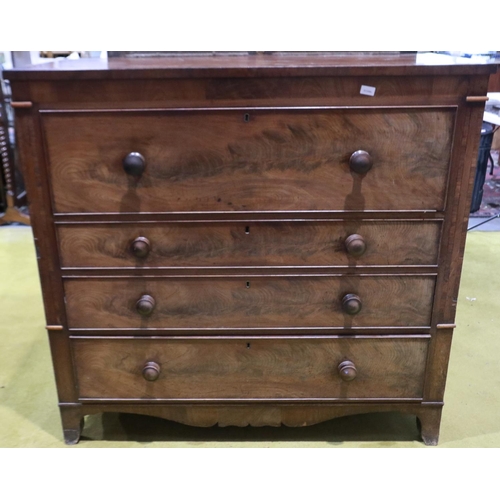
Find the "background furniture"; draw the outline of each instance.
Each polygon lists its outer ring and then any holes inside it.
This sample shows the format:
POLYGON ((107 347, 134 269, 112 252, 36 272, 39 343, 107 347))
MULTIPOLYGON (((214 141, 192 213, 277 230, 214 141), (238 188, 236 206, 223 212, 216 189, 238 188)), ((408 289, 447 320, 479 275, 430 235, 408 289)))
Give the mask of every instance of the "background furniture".
POLYGON ((8 72, 13 86, 21 150, 34 210, 34 230, 65 438, 68 443, 78 442, 83 415, 108 411, 143 413, 194 425, 309 425, 347 414, 398 411, 417 415, 425 443, 437 444, 475 165, 490 65, 420 63, 417 56, 257 55, 129 60, 64 62, 8 72))
POLYGON ((488 165, 489 162, 491 166, 490 176, 493 172, 493 160, 491 156, 492 141, 496 130, 495 125, 485 122, 482 124, 480 146, 478 156, 477 165, 470 212, 472 213, 477 211, 480 209, 488 165))
POLYGON ((4 91, 8 88, 8 84, 0 79, 0 205, 0 224, 15 222, 26 224, 30 223, 29 216, 24 212, 27 202, 24 187, 24 182, 19 168, 14 141, 14 125, 8 110, 10 100, 9 94, 4 91))

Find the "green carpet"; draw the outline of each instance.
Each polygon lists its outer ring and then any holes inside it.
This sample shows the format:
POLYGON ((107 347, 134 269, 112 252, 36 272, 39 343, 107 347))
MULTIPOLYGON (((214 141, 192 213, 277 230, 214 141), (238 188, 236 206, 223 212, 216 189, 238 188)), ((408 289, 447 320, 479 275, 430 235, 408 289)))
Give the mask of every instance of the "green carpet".
MULTIPOLYGON (((33 243, 30 227, 0 227, 0 274, 1 278, 0 327, 0 447, 64 447, 49 349, 45 329, 41 295, 33 243)), ((500 232, 472 232, 468 237, 455 334, 453 343, 440 438, 440 447, 500 447, 500 365, 496 356, 500 349, 500 336, 497 331, 500 317, 496 293, 500 288, 500 232)), ((424 447, 419 438, 414 417, 397 414, 377 414, 345 417, 305 428, 195 428, 155 418, 133 415, 106 414, 86 417, 83 437, 78 447, 377 447, 424 447)))

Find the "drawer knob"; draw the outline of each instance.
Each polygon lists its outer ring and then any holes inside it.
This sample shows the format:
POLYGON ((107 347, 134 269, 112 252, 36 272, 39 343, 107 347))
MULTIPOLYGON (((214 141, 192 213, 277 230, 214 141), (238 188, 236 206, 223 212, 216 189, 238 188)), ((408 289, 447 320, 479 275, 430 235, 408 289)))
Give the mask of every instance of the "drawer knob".
POLYGON ((143 155, 137 152, 130 152, 123 160, 123 168, 127 174, 136 177, 140 177, 144 173, 146 166, 146 161, 143 155))
POLYGON ((159 377, 161 371, 160 367, 157 363, 153 362, 147 362, 144 367, 142 371, 143 376, 145 380, 150 381, 156 381, 159 377))
POLYGON ((373 160, 369 153, 362 150, 358 150, 351 155, 349 162, 350 169, 355 172, 359 174, 364 174, 368 172, 372 168, 373 164, 373 160))
POLYGON ((144 295, 136 302, 136 309, 138 313, 144 316, 147 316, 151 315, 155 307, 155 301, 153 297, 149 295, 144 295))
POLYGON ((356 234, 352 234, 346 238, 345 242, 345 246, 348 253, 353 256, 358 257, 362 256, 366 250, 366 243, 364 239, 361 235, 356 234))
POLYGON ((347 382, 351 381, 355 379, 357 375, 357 370, 354 363, 350 361, 344 361, 338 365, 338 372, 341 379, 347 382))
POLYGON ((343 297, 342 302, 342 308, 344 312, 350 315, 355 315, 360 312, 362 308, 362 304, 361 300, 359 296, 354 294, 348 294, 343 297))
POLYGON ((151 249, 151 245, 149 240, 145 237, 138 237, 131 243, 131 250, 134 255, 139 258, 146 258, 149 253, 151 249))

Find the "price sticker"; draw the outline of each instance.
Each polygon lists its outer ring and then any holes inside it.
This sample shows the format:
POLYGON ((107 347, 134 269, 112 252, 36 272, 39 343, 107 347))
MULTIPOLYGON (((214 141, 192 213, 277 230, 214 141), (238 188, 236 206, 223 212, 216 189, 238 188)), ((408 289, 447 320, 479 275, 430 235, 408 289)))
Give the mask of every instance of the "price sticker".
POLYGON ((376 87, 362 85, 360 91, 360 93, 361 95, 374 96, 376 91, 376 87))

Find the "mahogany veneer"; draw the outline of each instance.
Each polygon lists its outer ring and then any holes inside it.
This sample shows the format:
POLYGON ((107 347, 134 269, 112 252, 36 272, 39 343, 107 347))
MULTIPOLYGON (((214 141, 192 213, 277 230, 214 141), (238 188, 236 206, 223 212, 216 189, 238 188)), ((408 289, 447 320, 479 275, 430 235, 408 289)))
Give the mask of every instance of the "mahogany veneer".
POLYGON ((92 111, 68 112, 42 111, 42 119, 56 213, 119 212, 252 211, 290 210, 437 210, 443 208, 452 137, 451 132, 457 109, 451 108, 376 109, 261 109, 189 110, 137 112, 114 111, 105 113, 92 111), (375 166, 369 176, 354 179, 348 161, 356 150, 368 150, 375 166), (145 160, 146 167, 141 177, 123 176, 123 152, 140 152, 145 160), (385 195, 388 185, 393 191, 391 196, 385 195))
POLYGON ((407 221, 403 220, 383 221, 364 221, 357 219, 350 221, 336 221, 328 220, 264 222, 255 221, 221 222, 124 223, 118 224, 63 224, 58 227, 61 265, 64 269, 111 268, 174 269, 185 268, 284 267, 339 267, 346 268, 370 266, 437 266, 441 221, 407 221), (361 253, 353 248, 355 234, 365 243, 361 253), (137 239, 142 239, 143 252, 135 248, 137 239))
POLYGON ((81 400, 117 399, 123 401, 172 401, 199 400, 204 402, 231 400, 303 400, 396 399, 422 399, 428 339, 409 337, 404 338, 314 339, 295 338, 277 339, 229 339, 189 340, 113 338, 98 339, 82 337, 72 339, 81 400), (146 359, 161 367, 157 383, 151 383, 143 377, 136 377, 144 368, 146 359), (348 351, 356 369, 356 376, 348 380, 337 372, 348 351))
POLYGON ((414 56, 327 56, 320 54, 232 56, 65 62, 6 71, 12 85, 21 157, 25 172, 65 439, 68 444, 79 440, 83 415, 106 411, 134 412, 167 418, 192 425, 310 425, 338 416, 369 412, 396 411, 417 415, 425 444, 437 444, 485 92, 495 65, 423 64, 414 56))
POLYGON ((134 278, 64 279, 67 304, 67 320, 69 329, 167 329, 175 331, 180 328, 195 332, 201 329, 225 330, 245 326, 258 328, 319 327, 328 328, 430 326, 435 277, 422 275, 386 276, 340 276, 330 277, 323 275, 317 276, 272 276, 258 277, 246 275, 235 277, 174 277, 134 278), (345 314, 341 301, 350 293, 360 296, 362 308, 356 315, 345 314), (137 313, 137 302, 145 295, 153 297, 155 302, 153 311, 148 315, 137 313))

